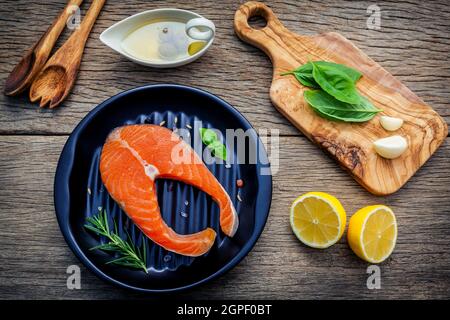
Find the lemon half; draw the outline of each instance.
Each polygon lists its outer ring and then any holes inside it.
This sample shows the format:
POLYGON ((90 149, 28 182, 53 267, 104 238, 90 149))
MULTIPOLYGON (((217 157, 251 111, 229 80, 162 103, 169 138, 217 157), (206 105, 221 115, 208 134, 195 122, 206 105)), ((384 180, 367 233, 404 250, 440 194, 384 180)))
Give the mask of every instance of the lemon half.
POLYGON ((346 223, 346 214, 344 209, 340 202, 335 197, 323 192, 309 192, 297 198, 292 204, 290 212, 290 221, 292 229, 297 238, 306 245, 315 248, 326 248, 336 243, 342 237, 346 223))
POLYGON ((394 214, 389 207, 382 205, 373 205, 361 209, 352 216, 349 223, 348 234, 348 241, 350 246, 354 253, 364 260, 371 263, 381 263, 389 257, 393 251, 396 243, 397 235, 397 222, 394 214))

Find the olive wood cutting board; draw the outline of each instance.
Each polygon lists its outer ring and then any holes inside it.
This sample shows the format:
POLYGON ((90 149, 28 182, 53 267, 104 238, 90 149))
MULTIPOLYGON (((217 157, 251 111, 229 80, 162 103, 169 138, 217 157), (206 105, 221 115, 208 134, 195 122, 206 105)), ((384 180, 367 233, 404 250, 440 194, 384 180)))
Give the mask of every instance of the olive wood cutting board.
POLYGON ((370 192, 377 195, 387 195, 393 193, 403 186, 416 171, 430 158, 446 137, 448 132, 447 125, 439 115, 429 106, 392 75, 360 50, 350 41, 338 33, 333 32, 310 36, 299 35, 289 31, 266 5, 253 1, 242 4, 235 14, 234 27, 239 38, 263 50, 271 59, 273 66, 273 77, 270 92, 271 101, 280 112, 312 141, 325 150, 363 186, 370 192), (310 61, 323 60, 347 65, 360 71, 363 75, 357 83, 357 89, 377 107, 383 111, 368 122, 360 123, 351 123, 330 121, 322 118, 315 113, 304 100, 303 93, 305 89, 293 76, 281 76, 280 74, 296 68, 310 61), (408 140, 408 149, 398 158, 391 160, 380 157, 373 148, 373 141, 396 134, 401 135, 408 140), (387 132, 379 123, 380 114, 404 119, 404 125, 395 132, 387 132), (266 26, 260 29, 249 27, 248 18, 259 15, 266 20, 266 26))

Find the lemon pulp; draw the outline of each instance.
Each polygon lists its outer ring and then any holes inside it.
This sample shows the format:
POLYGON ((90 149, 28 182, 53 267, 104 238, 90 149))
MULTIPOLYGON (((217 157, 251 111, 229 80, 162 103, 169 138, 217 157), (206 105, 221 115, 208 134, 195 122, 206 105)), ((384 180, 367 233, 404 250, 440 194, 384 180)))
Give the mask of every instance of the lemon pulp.
POLYGON ((373 263, 379 263, 387 259, 393 251, 396 243, 397 233, 397 225, 395 216, 391 209, 383 205, 367 206, 361 209, 351 217, 349 225, 348 236, 349 245, 358 256, 364 260, 373 263))
POLYGON ((344 209, 338 200, 334 197, 328 194, 321 192, 311 192, 301 196, 294 201, 291 207, 291 226, 295 234, 300 241, 309 246, 316 248, 326 248, 337 242, 343 234, 346 222, 346 214, 344 209))

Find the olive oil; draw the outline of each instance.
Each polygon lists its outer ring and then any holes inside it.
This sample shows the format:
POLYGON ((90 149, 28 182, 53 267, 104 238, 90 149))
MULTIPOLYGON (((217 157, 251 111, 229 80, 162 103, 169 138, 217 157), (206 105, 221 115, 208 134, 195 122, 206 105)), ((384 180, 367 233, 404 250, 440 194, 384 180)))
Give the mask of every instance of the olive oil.
POLYGON ((194 55, 205 47, 206 42, 192 39, 186 33, 185 28, 186 24, 178 21, 153 21, 139 27, 130 33, 122 42, 122 48, 129 54, 138 59, 157 62, 166 61, 176 61, 194 55))

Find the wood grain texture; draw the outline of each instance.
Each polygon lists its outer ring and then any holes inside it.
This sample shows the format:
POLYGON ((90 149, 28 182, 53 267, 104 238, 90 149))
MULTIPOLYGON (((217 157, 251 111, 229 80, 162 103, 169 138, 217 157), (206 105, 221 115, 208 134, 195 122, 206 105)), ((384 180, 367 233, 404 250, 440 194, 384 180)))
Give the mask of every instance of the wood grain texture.
MULTIPOLYGON (((450 170, 449 165, 450 149, 448 140, 413 178, 396 194, 381 198, 370 195, 305 138, 272 106, 269 97, 272 69, 268 58, 258 49, 239 40, 232 29, 233 14, 243 1, 223 0, 218 6, 216 1, 177 1, 111 0, 106 3, 89 37, 75 88, 57 110, 40 110, 24 96, 10 98, 0 95, 0 260, 0 298, 103 299, 144 299, 165 298, 220 299, 224 298, 247 299, 267 298, 288 299, 386 298, 450 299, 450 170), (116 288, 100 280, 81 265, 66 244, 58 228, 53 208, 53 181, 57 160, 67 136, 86 113, 108 97, 136 86, 160 82, 179 83, 199 87, 218 95, 240 110, 257 129, 278 128, 281 134, 280 172, 274 176, 274 193, 271 211, 265 230, 251 253, 235 268, 225 275, 199 288, 175 295, 147 296, 116 288), (367 264, 355 257, 344 240, 325 251, 310 249, 300 244, 290 230, 287 216, 290 203, 297 195, 312 190, 324 190, 340 198, 349 216, 362 206, 381 202, 393 207, 399 220, 399 236, 397 248, 391 258, 381 265, 382 287, 379 291, 366 289, 367 264), (206 55, 192 64, 172 70, 153 70, 140 67, 119 56, 101 44, 98 38, 101 32, 114 23, 134 13, 162 7, 176 7, 195 11, 214 21, 217 27, 216 40, 206 55), (82 272, 82 290, 68 290, 66 286, 66 268, 72 264, 80 265, 82 272)), ((338 31, 378 62, 442 115, 446 122, 450 120, 450 68, 448 64, 450 44, 450 10, 446 1, 392 0, 376 2, 382 10, 382 30, 366 29, 367 8, 373 1, 316 1, 274 0, 267 2, 289 29, 299 34, 310 35, 331 31, 338 31)), ((0 0, 0 85, 4 80, 28 47, 38 39, 65 4, 66 0, 0 0)), ((64 32, 58 46, 71 34, 64 32)), ((81 11, 84 15, 89 2, 85 1, 81 11)))
MULTIPOLYGON (((273 204, 265 230, 252 251, 238 266, 225 275, 204 286, 176 295, 180 298, 211 299, 233 298, 240 299, 273 298, 281 299, 360 298, 450 298, 450 292, 450 196, 448 166, 450 146, 446 144, 436 154, 401 191, 389 197, 381 198, 372 195, 361 188, 345 173, 304 137, 281 137, 280 170, 274 177, 273 204), (320 190, 337 195, 347 211, 348 217, 362 206, 379 203, 388 204, 395 211, 399 225, 397 247, 392 256, 381 265, 382 290, 370 290, 366 288, 366 269, 368 265, 354 255, 343 238, 334 246, 326 250, 315 250, 302 245, 292 233, 289 226, 288 209, 295 197, 310 190, 320 190)), ((67 137, 20 136, 2 136, 0 140, 0 213, 0 248, 2 263, 0 267, 0 298, 71 298, 94 299, 119 298, 159 298, 154 296, 142 295, 119 289, 98 279, 81 265, 67 246, 58 228, 53 207, 53 181, 56 162, 67 137), (66 268, 73 263, 82 268, 81 290, 68 290, 66 286, 66 268)))
POLYGON ((374 194, 385 195, 395 192, 427 161, 448 135, 447 125, 438 114, 398 80, 365 54, 350 41, 338 33, 332 32, 311 36, 304 36, 293 33, 286 28, 268 6, 260 2, 251 1, 242 5, 236 12, 234 22, 235 31, 241 39, 261 49, 269 56, 273 66, 273 78, 270 90, 270 97, 275 107, 312 141, 331 154, 361 185, 374 194), (329 61, 349 66, 360 71, 363 76, 357 83, 357 90, 372 102, 381 112, 371 120, 360 124, 331 121, 318 116, 303 98, 303 92, 309 89, 302 85, 292 76, 281 75, 310 61, 329 61), (399 157, 392 160, 385 160, 376 153, 372 145, 375 140, 392 135, 384 130, 379 122, 380 114, 404 119, 404 125, 396 132, 408 140, 408 149, 399 157), (257 29, 250 26, 247 21, 253 16, 261 16, 268 22, 264 28, 257 29))
MULTIPOLYGON (((58 110, 39 110, 35 104, 29 102, 26 95, 12 98, 0 95, 0 133, 10 133, 69 134, 84 115, 98 104, 113 95, 136 86, 162 82, 186 84, 202 88, 216 94, 238 108, 256 128, 276 127, 284 134, 297 135, 298 131, 271 105, 268 89, 271 82, 272 68, 267 57, 259 50, 239 40, 233 31, 233 20, 235 11, 243 1, 227 0, 218 5, 216 1, 129 1, 107 1, 95 24, 87 43, 76 84, 71 93, 58 110), (200 59, 189 65, 171 70, 156 70, 136 65, 115 53, 100 42, 99 36, 102 31, 116 22, 138 12, 162 7, 176 7, 195 11, 214 21, 217 27, 217 36, 209 51, 200 59)), ((372 1, 319 1, 273 0, 268 3, 276 12, 287 28, 296 33, 310 35, 334 30, 345 36, 404 83, 449 122, 450 118, 449 95, 450 67, 448 63, 450 41, 447 34, 450 27, 449 11, 446 0, 432 1, 376 1, 382 10, 382 30, 369 30, 366 26, 367 15, 366 10, 372 1)), ((7 76, 29 46, 44 33, 50 23, 66 3, 62 0, 35 1, 23 0, 3 0, 0 9, 0 80, 2 87, 7 76)), ((71 33, 65 30, 58 43, 59 47, 71 33)), ((83 16, 89 2, 85 2, 82 7, 83 16)))

